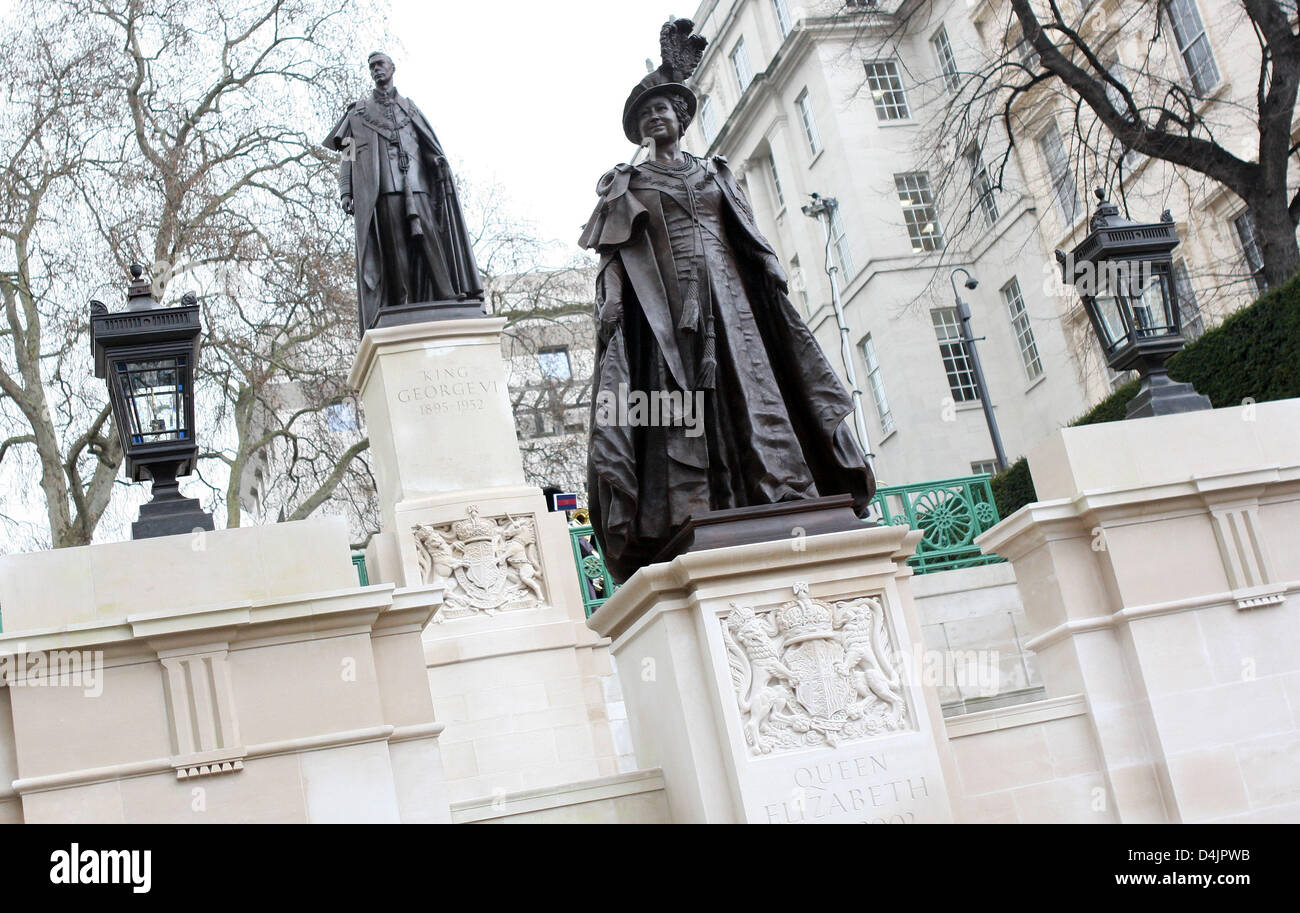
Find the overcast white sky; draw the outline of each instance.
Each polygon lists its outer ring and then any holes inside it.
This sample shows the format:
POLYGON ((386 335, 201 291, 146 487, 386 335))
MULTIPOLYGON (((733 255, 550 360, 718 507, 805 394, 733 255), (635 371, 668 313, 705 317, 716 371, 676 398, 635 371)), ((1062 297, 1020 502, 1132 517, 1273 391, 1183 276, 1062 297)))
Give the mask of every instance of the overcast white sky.
MULTIPOLYGON (((623 103, 632 86, 645 74, 646 57, 658 65, 658 31, 670 13, 685 18, 694 15, 697 0, 601 0, 459 2, 394 0, 392 30, 403 45, 393 49, 398 90, 413 99, 428 117, 447 152, 471 181, 496 181, 506 190, 515 211, 536 222, 542 236, 565 242, 571 250, 596 201, 595 186, 600 176, 616 163, 626 161, 636 149, 624 138, 620 124, 623 103)), ((362 67, 367 49, 357 55, 362 67)))

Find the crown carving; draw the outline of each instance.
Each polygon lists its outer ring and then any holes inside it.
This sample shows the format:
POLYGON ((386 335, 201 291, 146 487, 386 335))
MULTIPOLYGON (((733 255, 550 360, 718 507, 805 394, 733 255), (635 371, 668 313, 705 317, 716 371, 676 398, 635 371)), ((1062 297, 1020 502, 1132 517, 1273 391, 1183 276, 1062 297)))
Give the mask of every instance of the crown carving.
POLYGON ((452 525, 452 531, 458 540, 466 544, 493 540, 498 532, 498 528, 496 524, 488 520, 480 518, 477 506, 472 505, 467 508, 468 519, 459 521, 452 525))
POLYGON ((833 614, 829 608, 811 599, 806 584, 798 585, 794 587, 796 599, 783 605, 774 613, 778 630, 787 645, 801 641, 834 636, 833 614))

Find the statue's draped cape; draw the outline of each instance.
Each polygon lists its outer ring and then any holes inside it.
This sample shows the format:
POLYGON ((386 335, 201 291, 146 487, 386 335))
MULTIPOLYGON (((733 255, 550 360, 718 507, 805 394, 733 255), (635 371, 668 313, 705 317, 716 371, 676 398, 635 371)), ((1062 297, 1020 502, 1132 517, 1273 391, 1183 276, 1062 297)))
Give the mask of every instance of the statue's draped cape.
MULTIPOLYGON (((747 421, 747 414, 765 408, 742 389, 729 388, 720 370, 716 388, 705 390, 703 419, 707 432, 691 438, 684 427, 646 427, 621 421, 606 408, 637 391, 665 389, 689 392, 710 384, 700 381, 699 334, 682 330, 683 296, 679 262, 674 261, 661 192, 647 186, 633 166, 621 165, 604 175, 597 187, 599 200, 579 243, 601 255, 596 284, 596 319, 609 301, 621 301, 624 317, 611 336, 602 333, 596 349, 588 472, 590 517, 611 574, 620 581, 655 559, 670 537, 692 514, 758 503, 755 481, 722 471, 716 427, 725 425, 729 433, 762 423, 747 421)), ((794 432, 792 441, 763 441, 765 490, 781 491, 782 480, 769 478, 783 467, 791 478, 811 476, 818 496, 851 493, 855 512, 864 517, 876 485, 845 419, 853 409, 850 397, 830 366, 820 346, 779 285, 786 282, 776 254, 758 230, 751 211, 724 158, 718 156, 702 165, 721 191, 725 240, 735 260, 758 337, 752 357, 763 357, 794 432)), ((727 303, 725 288, 713 297, 718 320, 725 322, 727 303)), ((733 466, 745 464, 743 456, 732 460, 733 466)))

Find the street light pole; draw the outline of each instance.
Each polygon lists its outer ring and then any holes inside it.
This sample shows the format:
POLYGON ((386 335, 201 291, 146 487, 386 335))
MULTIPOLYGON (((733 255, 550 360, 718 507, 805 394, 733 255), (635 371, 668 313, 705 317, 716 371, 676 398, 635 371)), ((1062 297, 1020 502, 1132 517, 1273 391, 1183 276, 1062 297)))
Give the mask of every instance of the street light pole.
POLYGON ((1005 471, 1008 465, 1002 441, 990 400, 986 381, 978 354, 971 326, 971 312, 969 307, 959 294, 955 279, 958 272, 966 275, 965 288, 972 290, 977 287, 978 281, 965 268, 956 268, 951 272, 950 281, 955 297, 960 324, 963 345, 971 363, 978 393, 994 449, 996 466, 999 472, 1005 471))
POLYGON ((803 206, 801 210, 805 215, 818 220, 824 235, 825 268, 831 285, 832 302, 841 340, 841 355, 846 377, 851 391, 854 417, 858 441, 868 465, 874 469, 866 421, 862 406, 862 393, 858 387, 849 338, 849 332, 844 315, 837 276, 838 268, 831 255, 831 235, 830 222, 832 214, 839 204, 835 198, 825 198, 816 193, 811 193, 812 203, 803 206))

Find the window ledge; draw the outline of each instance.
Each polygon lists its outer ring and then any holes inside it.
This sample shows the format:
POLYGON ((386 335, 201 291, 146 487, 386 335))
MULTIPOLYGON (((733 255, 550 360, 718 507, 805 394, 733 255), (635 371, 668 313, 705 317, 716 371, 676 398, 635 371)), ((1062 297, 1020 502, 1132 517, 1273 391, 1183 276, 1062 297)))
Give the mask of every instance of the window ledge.
POLYGON ((822 146, 813 157, 809 163, 807 168, 811 169, 819 160, 823 155, 826 147, 822 146))
POLYGON ((877 447, 881 445, 898 434, 897 426, 896 426, 888 432, 880 437, 876 444, 877 447))
POLYGON ((881 128, 920 126, 917 120, 910 118, 903 118, 884 120, 877 118, 877 126, 881 128))
POLYGON ((1046 380, 1046 374, 1044 370, 1032 381, 1027 385, 1024 391, 1026 394, 1038 387, 1046 380))

